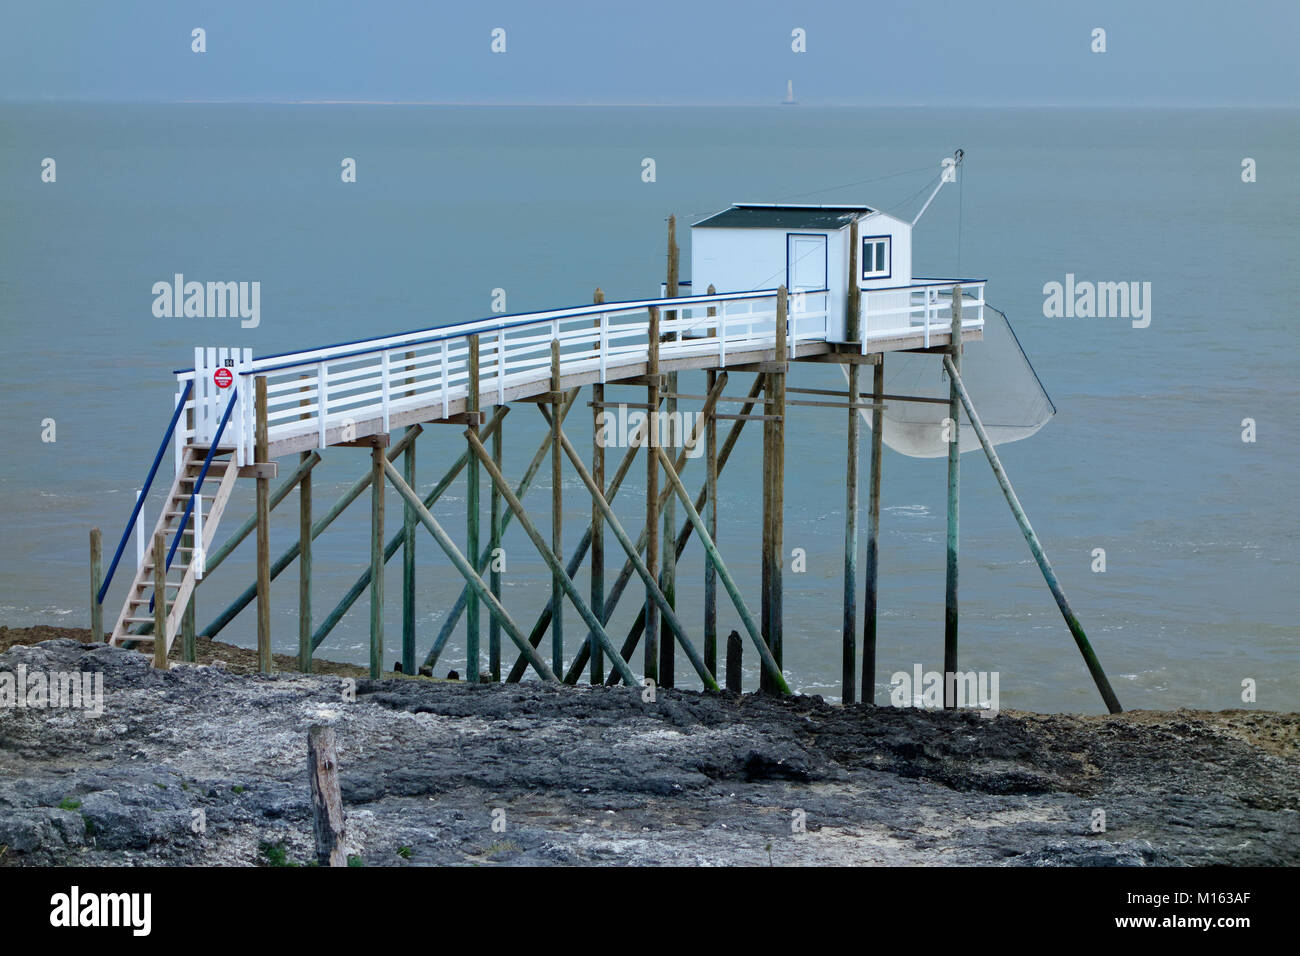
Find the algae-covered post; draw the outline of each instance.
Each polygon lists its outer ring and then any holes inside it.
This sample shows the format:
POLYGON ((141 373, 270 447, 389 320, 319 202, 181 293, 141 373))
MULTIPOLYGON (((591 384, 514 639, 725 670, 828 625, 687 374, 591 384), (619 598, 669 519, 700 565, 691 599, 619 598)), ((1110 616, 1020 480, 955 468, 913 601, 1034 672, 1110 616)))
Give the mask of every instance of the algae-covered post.
POLYGON ((370 548, 371 553, 370 572, 370 678, 378 679, 383 667, 384 641, 384 557, 383 550, 384 538, 385 504, 383 469, 387 461, 385 447, 377 441, 371 448, 371 525, 370 548))
POLYGON ((658 386, 660 333, 660 314, 658 306, 650 306, 647 333, 647 399, 649 426, 645 435, 647 476, 646 481, 646 537, 645 563, 651 578, 647 585, 644 630, 644 676, 657 684, 659 676, 659 609, 652 593, 657 590, 659 554, 658 501, 658 461, 652 450, 658 443, 656 424, 660 399, 658 386))
POLYGON ((727 639, 725 671, 726 690, 730 692, 741 693, 743 688, 742 660, 743 656, 743 641, 740 635, 736 630, 732 630, 727 639))
MULTIPOLYGON (((501 493, 493 486, 490 494, 489 511, 489 589, 499 601, 502 593, 502 554, 503 513, 501 493)), ((500 622, 491 615, 488 623, 489 645, 489 672, 493 682, 501 681, 501 635, 500 622)), ((499 427, 490 435, 492 459, 499 470, 502 465, 503 453, 503 429, 499 427)), ((509 406, 495 405, 493 415, 500 415, 509 406)), ((412 527, 414 527, 414 513, 412 512, 412 527)))
MULTIPOLYGON (((717 423, 716 412, 712 407, 705 411, 706 425, 705 441, 706 471, 706 485, 705 498, 707 510, 705 517, 710 536, 717 542, 717 476, 718 470, 717 423)), ((711 559, 706 556, 704 586, 704 650, 706 665, 715 678, 717 673, 716 570, 711 559)), ((719 371, 711 368, 706 371, 706 389, 708 394, 713 395, 719 371)), ((717 307, 710 305, 707 310, 708 318, 716 318, 717 307)), ((706 293, 711 296, 716 294, 715 287, 710 283, 706 293)), ((711 322, 708 331, 710 335, 716 335, 716 329, 711 322)))
MULTIPOLYGON (((412 674, 416 672, 415 658, 416 538, 416 520, 414 511, 407 505, 403 505, 402 538, 403 563, 402 570, 402 673, 412 674)), ((403 473, 406 481, 413 487, 417 487, 416 468, 416 450, 414 436, 403 454, 403 473)), ((408 398, 415 394, 414 360, 416 354, 412 351, 407 351, 404 356, 407 368, 406 393, 408 398)), ((410 425, 406 431, 409 436, 419 425, 410 425)))
MULTIPOLYGON (((269 479, 263 471, 256 478, 256 504, 257 526, 256 538, 257 612, 257 638, 259 670, 268 675, 272 669, 270 598, 269 526, 270 522, 269 479)), ((267 380, 265 374, 255 378, 255 462, 260 465, 270 461, 267 398, 267 380)))
MULTIPOLYGON (((466 501, 467 507, 466 549, 472 561, 479 555, 480 482, 478 459, 471 453, 468 460, 466 501)), ((479 681, 481 661, 480 648, 480 624, 479 603, 476 593, 472 592, 467 595, 466 615, 467 680, 474 684, 479 681)), ((467 345, 467 387, 465 403, 465 412, 477 412, 479 396, 479 338, 477 334, 468 336, 467 345)), ((478 427, 476 416, 470 416, 469 428, 477 433, 478 427)))
MULTIPOLYGON (((313 458, 320 460, 316 452, 305 451, 300 454, 300 470, 305 469, 299 481, 299 619, 298 668, 303 673, 311 673, 312 669, 312 507, 312 479, 310 468, 314 465, 313 458)), ((310 376, 303 375, 304 384, 300 406, 310 406, 309 387, 310 376)), ((310 412, 304 412, 302 418, 310 420, 310 412)))
POLYGON ((884 393, 884 355, 880 354, 873 370, 873 401, 876 405, 872 412, 871 467, 869 482, 868 528, 864 573, 864 608, 861 697, 864 702, 874 703, 877 638, 879 535, 881 486, 883 463, 883 435, 882 400, 884 393))
MULTIPOLYGON (((764 494, 764 532, 762 566, 762 633, 775 664, 778 677, 783 659, 783 529, 785 378, 787 363, 787 334, 788 300, 786 287, 782 285, 777 289, 773 360, 765 373, 764 462, 763 474, 764 494)), ((774 676, 766 667, 761 674, 760 689, 769 692, 781 689, 774 676)))
MULTIPOLYGON (((675 447, 679 439, 678 398, 678 375, 671 371, 665 377, 666 392, 662 419, 664 427, 656 430, 669 447, 675 447)), ((666 298, 678 297, 679 252, 675 238, 675 214, 668 217, 666 298)), ((659 679, 660 686, 670 688, 675 685, 675 645, 665 625, 661 625, 659 679)), ((676 556, 672 547, 664 549, 662 557, 661 586, 669 603, 676 609, 676 556)), ((676 531, 676 513, 673 496, 668 495, 662 508, 663 541, 671 541, 676 531)), ((669 339, 679 338, 680 334, 675 331, 677 310, 667 310, 665 316, 670 330, 669 339)))
POLYGON ((163 670, 168 669, 166 630, 166 623, 168 611, 166 572, 166 534, 161 531, 154 534, 152 545, 152 563, 154 596, 153 667, 163 670))
MULTIPOLYGON (((591 606, 607 620, 603 613, 605 601, 604 576, 605 553, 604 548, 604 535, 601 515, 593 500, 590 521, 590 594, 591 606)), ((601 425, 605 411, 605 388, 603 383, 597 382, 592 384, 593 434, 592 459, 592 473, 598 487, 605 488, 605 456, 601 425)), ((604 682, 604 665, 602 651, 593 628, 588 637, 588 651, 590 658, 590 683, 596 687, 604 682)), ((593 294, 593 304, 604 303, 604 291, 598 287, 593 294)), ((598 330, 603 324, 603 319, 598 317, 594 324, 598 330)), ((599 353, 600 344, 598 340, 592 347, 599 353)))
MULTIPOLYGON (((955 707, 956 682, 948 677, 958 670, 958 554, 959 550, 960 422, 961 406, 955 377, 950 376, 950 396, 948 414, 949 439, 948 450, 945 618, 944 659, 944 707, 955 707)), ((959 284, 952 289, 950 344, 951 365, 956 374, 960 374, 962 347, 962 292, 959 284)))
MULTIPOLYGON (((551 508, 552 527, 551 548, 556 555, 563 553, 563 532, 562 469, 563 457, 559 439, 560 434, 561 370, 560 344, 558 338, 552 338, 550 345, 551 371, 551 508)), ((562 569, 553 569, 551 598, 552 604, 551 636, 552 640, 552 669, 558 674, 563 673, 563 598, 564 590, 562 569)))
MULTIPOLYGON (((848 366, 848 399, 849 403, 846 442, 846 499, 843 608, 842 613, 842 702, 852 704, 856 697, 856 588, 858 537, 860 410, 856 407, 860 399, 860 365, 851 362, 848 366)), ((848 294, 846 301, 846 337, 850 343, 860 341, 860 291, 857 286, 859 228, 856 218, 850 227, 848 294)))
POLYGON ((103 607, 98 595, 102 584, 103 573, 102 558, 102 533, 100 528, 96 527, 90 530, 90 602, 91 636, 93 641, 97 643, 104 640, 103 623, 103 607))

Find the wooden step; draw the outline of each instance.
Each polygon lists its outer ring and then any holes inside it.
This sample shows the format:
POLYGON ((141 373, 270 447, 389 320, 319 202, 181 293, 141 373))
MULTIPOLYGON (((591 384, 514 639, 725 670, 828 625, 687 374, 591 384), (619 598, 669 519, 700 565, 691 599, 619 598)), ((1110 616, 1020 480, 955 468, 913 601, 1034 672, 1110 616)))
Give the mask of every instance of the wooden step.
MULTIPOLYGON (((151 579, 147 581, 137 582, 133 586, 133 590, 137 592, 141 592, 149 590, 153 588, 153 583, 151 579)), ((169 580, 165 583, 167 587, 179 587, 180 583, 169 580)), ((134 597, 132 600, 136 600, 134 597)))

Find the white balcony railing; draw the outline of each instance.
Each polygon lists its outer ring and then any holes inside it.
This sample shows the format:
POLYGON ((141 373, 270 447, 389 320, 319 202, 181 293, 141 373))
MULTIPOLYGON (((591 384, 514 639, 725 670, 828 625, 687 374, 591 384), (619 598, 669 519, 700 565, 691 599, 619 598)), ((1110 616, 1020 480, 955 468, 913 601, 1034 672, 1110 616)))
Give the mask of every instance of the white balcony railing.
POLYGON ((952 297, 954 287, 959 284, 962 290, 962 330, 983 329, 985 280, 917 280, 910 285, 891 288, 863 290, 861 294, 861 307, 864 352, 869 351, 868 344, 874 339, 909 336, 921 333, 926 348, 930 346, 932 332, 950 333, 952 323, 952 297))
MULTIPOLYGON (((350 425, 375 421, 386 432, 395 413, 432 406, 444 416, 468 391, 470 337, 478 337, 480 391, 494 396, 497 404, 545 389, 550 373, 552 340, 559 340, 562 374, 594 372, 603 383, 611 370, 646 360, 650 307, 660 308, 660 360, 692 356, 716 356, 718 367, 726 367, 729 354, 759 350, 774 343, 777 292, 760 291, 619 302, 501 317, 254 359, 248 349, 196 349, 194 368, 176 372, 181 387, 193 378, 192 427, 183 420, 176 430, 177 462, 185 444, 210 442, 234 388, 236 405, 222 443, 236 446, 238 464, 253 462, 255 377, 266 376, 268 429, 271 442, 311 434, 320 448, 328 445, 330 432, 341 428, 344 441, 350 425), (231 369, 231 388, 218 388, 213 376, 219 367, 231 369)), ((927 344, 930 328, 947 331, 952 282, 862 293, 865 339, 923 330, 927 344)), ((787 341, 792 354, 800 343, 825 340, 841 323, 829 321, 827 291, 793 293, 789 298, 787 341)), ((963 326, 974 327, 982 322, 983 284, 979 281, 977 298, 964 298, 963 326)))

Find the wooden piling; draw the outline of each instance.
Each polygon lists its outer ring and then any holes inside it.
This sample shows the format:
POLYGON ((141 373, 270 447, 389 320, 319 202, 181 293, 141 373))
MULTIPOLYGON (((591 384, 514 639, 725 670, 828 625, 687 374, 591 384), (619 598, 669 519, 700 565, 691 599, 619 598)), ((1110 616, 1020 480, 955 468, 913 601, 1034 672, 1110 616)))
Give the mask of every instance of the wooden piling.
MULTIPOLYGON (((416 518, 414 510, 404 503, 402 521, 403 574, 402 579, 402 669, 404 674, 416 674, 415 648, 416 642, 416 518)), ((414 436, 403 454, 403 476, 411 487, 417 487, 416 446, 414 436)), ((406 392, 408 396, 414 394, 414 373, 410 365, 416 353, 409 351, 404 354, 407 361, 406 392)), ((406 431, 409 435, 415 426, 408 426, 406 431)))
MULTIPOLYGON (((298 590, 299 608, 298 667, 301 673, 312 673, 312 646, 311 641, 313 630, 312 592, 313 588, 312 532, 312 478, 310 469, 319 458, 317 452, 303 452, 300 457, 300 468, 308 468, 298 483, 299 507, 299 586, 298 590)), ((311 404, 305 393, 299 405, 311 404)), ((303 379, 310 380, 311 376, 303 375, 303 379)), ((302 417, 309 418, 311 413, 305 413, 302 417)))
MULTIPOLYGON (((499 602, 502 592, 502 573, 501 569, 503 522, 501 494, 493 484, 490 492, 489 589, 499 602)), ((489 616, 488 626, 489 644, 489 672, 493 682, 501 681, 501 623, 493 616, 489 616)), ((492 459, 498 469, 502 468, 503 448, 503 429, 499 428, 491 435, 491 449, 492 459)), ((500 414, 504 406, 494 406, 494 414, 500 414)))
MULTIPOLYGON (((273 665, 271 642, 269 527, 270 520, 269 479, 263 475, 256 478, 256 497, 257 633, 259 672, 269 675, 273 665)), ((267 407, 267 384, 265 376, 257 376, 255 380, 255 461, 260 464, 269 462, 269 451, 267 407)))
POLYGON ((842 701, 845 705, 854 703, 856 696, 856 571, 858 544, 858 465, 860 438, 860 411, 856 406, 859 402, 859 365, 851 363, 848 367, 849 410, 846 443, 846 503, 844 565, 844 587, 842 613, 842 701))
POLYGON ((168 669, 166 622, 168 614, 166 571, 166 534, 160 530, 154 536, 152 544, 152 553, 154 596, 153 664, 156 669, 164 670, 168 669))
MULTIPOLYGON (((765 375, 764 455, 763 479, 764 487, 764 532, 762 567, 762 634, 779 671, 783 663, 782 638, 783 512, 785 372, 769 371, 765 375)), ((783 285, 778 288, 775 329, 775 348, 774 363, 783 366, 786 362, 786 327, 788 311, 787 289, 783 285)), ((760 684, 761 691, 772 692, 779 689, 765 669, 760 684)))
POLYGON ((645 556, 645 563, 652 580, 647 585, 645 609, 644 677, 659 684, 659 646, 660 632, 659 609, 651 592, 655 590, 658 577, 659 553, 658 502, 659 497, 658 480, 659 467, 657 457, 653 452, 658 443, 657 415, 659 406, 659 389, 655 383, 659 372, 659 309, 651 305, 649 312, 647 378, 650 383, 647 388, 647 397, 649 424, 645 438, 647 451, 646 510, 647 542, 645 556))
POLYGON ((383 669, 384 643, 384 555, 383 551, 384 539, 385 499, 384 466, 387 462, 385 448, 377 443, 371 448, 371 539, 370 620, 370 679, 378 679, 383 669))
POLYGON ((102 585, 103 575, 102 533, 100 528, 91 528, 89 536, 90 550, 90 627, 92 642, 99 643, 104 642, 103 607, 97 595, 102 585))
MULTIPOLYGON (((771 509, 772 459, 771 417, 774 413, 772 397, 774 387, 772 375, 761 374, 764 385, 764 416, 762 420, 761 497, 760 591, 760 625, 764 641, 771 641, 772 523, 771 509)), ((760 672, 759 680, 760 691, 769 692, 766 676, 760 672)))
MULTIPOLYGON (((856 698, 856 580, 857 576, 860 430, 861 414, 857 406, 860 401, 860 364, 850 363, 847 367, 849 404, 846 443, 846 512, 844 566, 844 591, 842 613, 842 703, 853 704, 856 698)), ((846 312, 846 339, 851 342, 861 342, 859 271, 859 228, 856 218, 850 228, 846 312)))
POLYGON ((860 342, 862 337, 860 304, 861 300, 859 262, 859 224, 855 218, 850 227, 848 275, 846 303, 846 340, 852 342, 860 342))
MULTIPOLYGON (((478 459, 470 451, 466 470, 467 478, 467 523, 466 550, 473 560, 479 553, 479 502, 480 480, 478 459)), ((472 683, 478 683, 480 674, 480 611, 478 595, 472 590, 468 595, 465 614, 466 626, 467 680, 472 683)), ((468 337, 468 388, 466 400, 466 411, 477 412, 479 399, 479 340, 477 334, 468 337)), ((477 423, 470 422, 469 428, 477 433, 477 423)))
MULTIPOLYGON (((669 449, 676 447, 680 438, 677 419, 678 403, 676 395, 678 387, 678 376, 675 371, 666 376, 668 396, 663 399, 666 425, 663 431, 669 449)), ((670 688, 674 686, 675 676, 675 644, 661 621, 659 679, 661 687, 670 688)), ((675 550, 671 547, 665 547, 662 554, 661 587, 669 603, 676 609, 675 590, 676 564, 675 550)), ((662 509, 662 541, 672 542, 677 526, 675 502, 673 496, 668 496, 662 509)))
MULTIPOLYGON (((180 626, 181 630, 182 660, 187 663, 195 663, 197 659, 196 626, 196 610, 193 592, 181 617, 180 626)), ((194 540, 194 535, 186 535, 187 540, 191 542, 194 540)))
MULTIPOLYGON (((944 659, 944 707, 955 708, 955 683, 948 677, 958 670, 958 562, 959 542, 960 426, 961 405, 956 380, 950 375, 949 417, 951 430, 948 448, 945 618, 944 659)), ((952 292, 950 353, 953 368, 960 374, 962 347, 961 342, 962 302, 960 285, 955 285, 952 292)))
MULTIPOLYGON (((601 514, 593 499, 591 511, 590 574, 590 599, 592 608, 599 614, 604 607, 605 598, 604 579, 605 552, 604 545, 604 532, 601 514)), ((605 387, 602 382, 592 384, 593 435, 592 458, 592 469, 593 479, 599 488, 605 488, 605 452, 601 426, 605 412, 605 387)), ((604 683, 604 665, 602 649, 593 628, 588 634, 588 651, 590 658, 590 682, 594 687, 604 683)), ((593 304, 604 303, 604 292, 598 287, 593 296, 593 304)), ((594 323, 598 328, 601 323, 598 318, 594 323)))
MULTIPOLYGON (((706 409, 705 441, 706 469, 706 506, 705 521, 711 537, 717 542, 717 475, 718 471, 717 452, 717 419, 713 409, 706 409)), ((704 586, 704 651, 706 666, 712 674, 717 675, 717 619, 716 568, 706 555, 704 586)), ((713 394, 717 381, 717 369, 707 369, 706 374, 706 394, 713 394)), ((707 312, 709 317, 716 317, 716 307, 709 306, 707 312)), ((715 287, 711 283, 706 294, 715 295, 715 287)))
POLYGON ((313 830, 317 860, 321 866, 346 867, 347 862, 344 844, 345 834, 345 819, 338 776, 337 748, 333 728, 313 724, 308 730, 308 767, 313 813, 313 830))
MULTIPOLYGON (((664 399, 663 413, 666 417, 667 427, 657 432, 664 436, 669 449, 675 447, 681 436, 678 432, 678 374, 671 371, 666 377, 667 395, 664 399)), ((665 626, 661 624, 660 643, 659 686, 666 688, 673 688, 675 677, 675 644, 665 626)), ((675 215, 670 215, 668 220, 666 297, 672 298, 678 295, 679 252, 675 237, 675 215)), ((670 604, 676 609, 675 591, 676 559, 674 548, 666 547, 662 553, 661 588, 670 604)), ((671 542, 676 532, 677 523, 674 498, 670 495, 666 499, 662 512, 662 541, 671 542)), ((678 316, 677 310, 669 310, 665 315, 671 324, 678 316)))
POLYGON ((726 655, 726 667, 725 678, 727 692, 741 693, 743 688, 742 673, 743 641, 740 634, 735 630, 731 630, 727 640, 726 655))
POLYGON ((877 407, 872 411, 871 466, 869 485, 868 527, 865 567, 861 697, 862 702, 874 704, 877 635, 878 591, 878 554, 881 485, 883 462, 883 409, 880 404, 884 393, 883 353, 873 370, 873 400, 877 407))
MULTIPOLYGON (((560 345, 558 339, 551 339, 551 390, 552 394, 551 415, 551 513, 552 523, 551 546, 556 556, 563 553, 562 467, 563 457, 560 445, 560 419, 559 410, 561 398, 560 345)), ((563 602, 564 588, 561 569, 552 572, 551 608, 552 668, 557 674, 563 674, 563 602)))
POLYGON ((786 399, 787 333, 788 300, 786 287, 782 286, 778 288, 776 342, 777 361, 782 364, 782 371, 776 373, 774 437, 774 480, 772 505, 774 566, 773 571, 772 623, 774 646, 772 654, 778 668, 783 667, 783 621, 784 509, 785 438, 786 399))

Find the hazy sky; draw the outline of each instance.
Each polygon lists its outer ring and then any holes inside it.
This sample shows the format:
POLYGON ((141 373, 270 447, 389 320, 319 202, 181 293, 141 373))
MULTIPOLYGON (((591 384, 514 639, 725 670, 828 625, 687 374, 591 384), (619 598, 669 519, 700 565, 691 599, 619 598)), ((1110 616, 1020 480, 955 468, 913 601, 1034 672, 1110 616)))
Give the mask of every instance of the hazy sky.
POLYGON ((767 104, 780 100, 790 79, 800 102, 810 105, 1300 105, 1300 0, 964 0, 821 2, 650 0, 641 3, 516 0, 512 2, 373 2, 242 0, 184 3, 173 0, 6 0, 0 10, 0 97, 10 100, 334 100, 552 104, 558 103, 767 104), (207 53, 191 53, 191 29, 206 29, 207 53), (506 53, 491 52, 491 30, 506 30, 506 53), (1092 30, 1105 28, 1107 53, 1092 53, 1092 30), (791 30, 806 30, 807 53, 793 53, 791 30))

